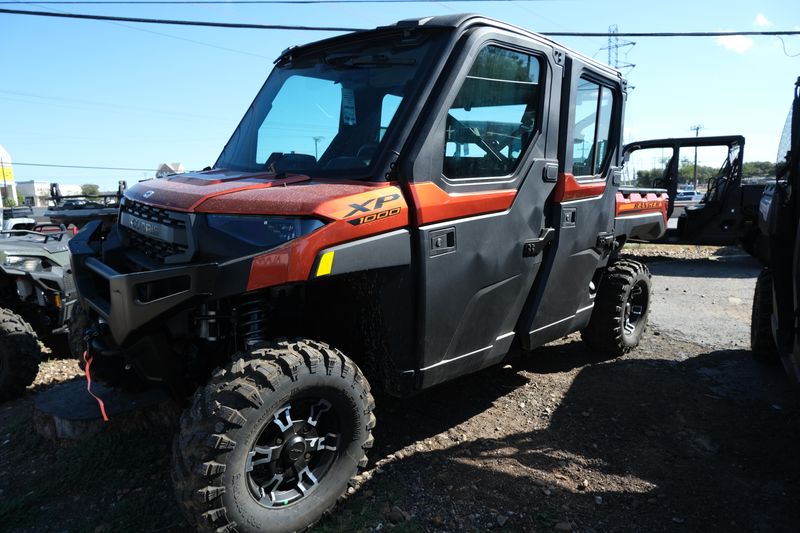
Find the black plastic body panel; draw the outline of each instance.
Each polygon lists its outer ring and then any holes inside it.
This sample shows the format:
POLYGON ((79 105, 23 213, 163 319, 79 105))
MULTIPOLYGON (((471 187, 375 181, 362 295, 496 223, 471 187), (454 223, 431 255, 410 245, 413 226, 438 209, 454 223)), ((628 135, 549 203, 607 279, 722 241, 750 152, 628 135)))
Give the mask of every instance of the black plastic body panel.
POLYGON ((385 268, 408 265, 411 263, 411 253, 410 234, 408 230, 404 229, 378 235, 324 249, 319 253, 311 271, 313 276, 317 273, 321 258, 330 252, 334 253, 330 273, 325 275, 338 275, 355 272, 360 272, 385 268))
POLYGON ((170 315, 201 300, 213 297, 217 299, 245 292, 252 259, 248 257, 222 263, 192 264, 139 272, 120 273, 114 266, 115 260, 122 261, 123 249, 113 234, 104 241, 100 241, 101 221, 88 223, 70 242, 74 277, 82 301, 108 322, 114 341, 120 346, 124 345, 134 331, 150 323, 163 320, 170 315), (152 287, 158 287, 158 296, 152 299, 141 298, 152 287))

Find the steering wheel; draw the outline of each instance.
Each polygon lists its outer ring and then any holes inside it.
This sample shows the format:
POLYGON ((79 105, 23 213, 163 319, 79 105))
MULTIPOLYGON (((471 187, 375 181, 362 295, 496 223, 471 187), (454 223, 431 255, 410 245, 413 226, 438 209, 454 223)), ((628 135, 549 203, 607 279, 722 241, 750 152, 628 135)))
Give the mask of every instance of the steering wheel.
POLYGON ((500 153, 493 147, 474 130, 470 128, 448 113, 448 122, 452 123, 460 129, 469 133, 471 138, 482 148, 488 153, 498 160, 502 162, 508 159, 500 153))

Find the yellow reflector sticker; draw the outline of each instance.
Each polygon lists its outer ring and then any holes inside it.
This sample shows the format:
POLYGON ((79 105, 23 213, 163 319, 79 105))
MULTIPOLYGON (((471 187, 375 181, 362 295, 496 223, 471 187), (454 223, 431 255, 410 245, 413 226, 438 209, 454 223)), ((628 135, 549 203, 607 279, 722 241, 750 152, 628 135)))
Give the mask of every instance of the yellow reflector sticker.
POLYGON ((316 274, 317 277, 328 275, 331 273, 334 255, 334 251, 329 251, 324 253, 320 260, 316 274))

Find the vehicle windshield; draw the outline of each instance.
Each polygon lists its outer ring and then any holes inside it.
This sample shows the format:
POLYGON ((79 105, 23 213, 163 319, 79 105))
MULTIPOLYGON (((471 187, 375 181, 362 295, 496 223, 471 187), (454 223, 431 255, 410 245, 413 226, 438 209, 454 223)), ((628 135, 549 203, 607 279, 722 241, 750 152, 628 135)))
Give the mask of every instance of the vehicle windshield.
POLYGON ((384 140, 393 129, 398 108, 420 86, 427 58, 436 47, 434 33, 414 34, 410 37, 395 33, 336 45, 322 51, 318 48, 280 61, 257 96, 215 164, 215 168, 226 168, 247 172, 301 173, 314 177, 335 177, 362 178, 369 175, 369 169, 383 148, 384 140))
POLYGON ((778 165, 785 164, 786 156, 790 149, 791 143, 791 128, 794 104, 790 109, 783 128, 779 144, 778 152, 776 158, 776 164, 778 165))

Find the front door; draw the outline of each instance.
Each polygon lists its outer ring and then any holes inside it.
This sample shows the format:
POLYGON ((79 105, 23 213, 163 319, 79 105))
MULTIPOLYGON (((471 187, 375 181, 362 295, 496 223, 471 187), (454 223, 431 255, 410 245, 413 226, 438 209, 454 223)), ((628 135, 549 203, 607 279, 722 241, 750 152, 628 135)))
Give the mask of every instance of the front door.
POLYGON ((548 133, 557 127, 557 116, 548 112, 551 99, 560 89, 561 72, 549 45, 488 29, 478 29, 470 34, 446 85, 454 89, 439 97, 426 135, 417 147, 410 190, 415 213, 419 277, 418 367, 422 388, 488 365, 505 356, 514 338, 516 321, 533 284, 541 262, 541 244, 548 239, 545 222, 545 207, 557 178, 556 137, 548 133))

